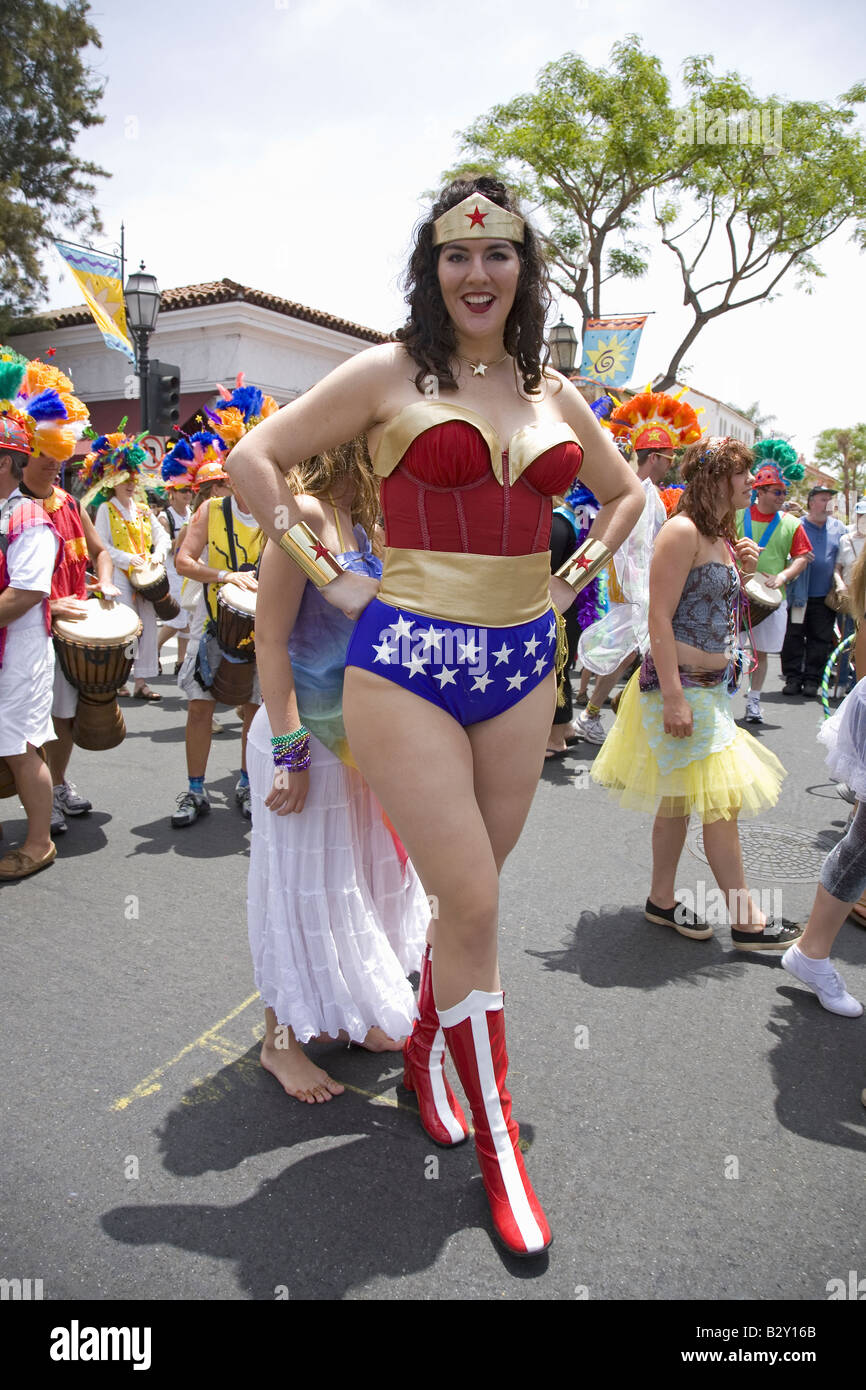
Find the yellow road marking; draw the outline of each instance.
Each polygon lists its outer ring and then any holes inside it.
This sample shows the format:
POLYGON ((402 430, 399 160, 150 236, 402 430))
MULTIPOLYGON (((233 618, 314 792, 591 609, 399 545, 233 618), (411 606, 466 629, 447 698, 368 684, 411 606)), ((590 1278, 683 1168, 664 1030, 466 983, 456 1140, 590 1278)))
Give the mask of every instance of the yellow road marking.
MULTIPOLYGON (((261 997, 256 991, 193 1041, 184 1046, 175 1056, 156 1068, 133 1088, 129 1094, 114 1101, 110 1108, 116 1112, 124 1111, 133 1101, 154 1094, 162 1089, 162 1078, 180 1061, 198 1048, 206 1052, 216 1053, 228 1066, 237 1066, 248 1050, 246 1046, 236 1043, 222 1035, 222 1029, 261 997)), ((225 1089, 213 1084, 217 1073, 211 1072, 204 1076, 194 1078, 192 1084, 196 1090, 184 1098, 186 1103, 195 1104, 202 1100, 220 1100, 225 1089)), ((402 1110, 418 1115, 417 1108, 399 1101, 395 1098, 370 1091, 341 1081, 345 1089, 379 1104, 402 1110)))

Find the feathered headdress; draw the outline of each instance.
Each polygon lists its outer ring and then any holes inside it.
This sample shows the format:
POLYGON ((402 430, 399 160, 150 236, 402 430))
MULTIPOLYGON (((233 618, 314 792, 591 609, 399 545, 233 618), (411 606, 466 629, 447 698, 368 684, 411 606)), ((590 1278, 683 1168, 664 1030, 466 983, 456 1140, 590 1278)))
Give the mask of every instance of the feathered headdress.
MULTIPOLYGON (((31 454, 47 456, 59 463, 64 463, 73 455, 77 443, 89 421, 88 407, 73 394, 73 383, 62 371, 39 360, 28 360, 9 347, 0 346, 0 414, 10 422, 4 432, 16 439, 18 450, 31 454)), ((6 447, 17 447, 10 440, 6 447)))
POLYGON ((686 402, 680 399, 682 392, 674 396, 648 389, 612 411, 607 422, 608 426, 619 440, 628 440, 635 451, 651 449, 680 448, 697 441, 702 433, 695 410, 686 402))
POLYGON ((786 488, 792 483, 800 480, 804 476, 805 468, 798 461, 797 451, 786 441, 775 438, 759 440, 754 447, 755 488, 766 486, 780 485, 786 488))
POLYGON ((218 435, 206 429, 181 439, 163 458, 161 472, 166 487, 192 487, 197 493, 203 483, 227 479, 222 460, 226 452, 226 446, 218 435))
POLYGON ((256 387, 244 385, 244 375, 241 371, 237 378, 234 392, 229 392, 223 385, 217 385, 222 399, 211 408, 205 407, 205 412, 228 451, 248 432, 263 420, 276 412, 279 408, 275 400, 256 387))
POLYGON ((115 486, 131 478, 142 484, 141 470, 150 457, 139 441, 146 435, 133 438, 122 433, 123 420, 119 431, 94 438, 92 450, 87 456, 81 470, 80 481, 86 489, 81 499, 82 505, 87 506, 95 499, 104 500, 115 486))
POLYGON ((611 394, 606 394, 601 396, 591 404, 590 409, 602 425, 609 427, 609 419, 612 411, 620 406, 619 400, 611 394))

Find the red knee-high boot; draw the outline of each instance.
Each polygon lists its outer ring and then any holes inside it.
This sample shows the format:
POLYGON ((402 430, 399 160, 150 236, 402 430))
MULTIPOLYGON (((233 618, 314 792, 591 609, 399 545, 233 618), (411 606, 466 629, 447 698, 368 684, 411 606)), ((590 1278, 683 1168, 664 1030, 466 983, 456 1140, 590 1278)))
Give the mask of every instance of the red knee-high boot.
POLYGON ((508 1250, 517 1255, 538 1254, 550 1245, 552 1238, 547 1220, 531 1186, 517 1142, 519 1130, 511 1115, 511 1098, 505 1084, 508 1062, 505 1042, 503 994, 473 990, 464 1001, 438 1014, 459 1077, 471 1107, 478 1158, 491 1209, 495 1233, 508 1250))
POLYGON ((413 1032, 403 1046, 404 1068, 403 1085, 416 1093, 422 1127, 433 1141, 442 1146, 454 1146, 466 1141, 468 1130, 464 1114, 444 1074, 445 1041, 434 1002, 432 984, 431 949, 428 944, 422 962, 418 1001, 420 1017, 415 1022, 413 1032))

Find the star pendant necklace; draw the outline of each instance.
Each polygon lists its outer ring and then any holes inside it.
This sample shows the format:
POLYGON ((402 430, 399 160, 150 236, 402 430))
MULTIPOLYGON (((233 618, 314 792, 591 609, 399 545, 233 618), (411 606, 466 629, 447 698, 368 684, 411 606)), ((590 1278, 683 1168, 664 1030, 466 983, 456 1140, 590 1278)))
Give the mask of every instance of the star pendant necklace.
POLYGON ((459 360, 472 368, 473 377, 479 376, 484 377, 489 369, 498 365, 509 357, 507 351, 503 356, 491 363, 485 363, 482 361, 475 363, 459 354, 458 355, 459 360))

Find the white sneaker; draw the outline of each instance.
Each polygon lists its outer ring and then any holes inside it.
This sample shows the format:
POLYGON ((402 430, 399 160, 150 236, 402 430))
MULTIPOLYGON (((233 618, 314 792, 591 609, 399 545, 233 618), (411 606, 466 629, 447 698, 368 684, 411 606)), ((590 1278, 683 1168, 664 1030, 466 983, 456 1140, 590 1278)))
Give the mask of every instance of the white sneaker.
POLYGON ((810 968, 808 959, 793 945, 781 956, 781 963, 784 969, 815 992, 824 1008, 838 1015, 857 1018, 863 1014, 863 1005, 847 992, 844 982, 838 972, 832 968, 827 972, 817 972, 810 968))
POLYGON ((61 785, 54 788, 54 804, 62 814, 76 816, 88 813, 92 810, 92 803, 78 794, 75 786, 68 781, 64 781, 61 785))
POLYGON ((761 709, 760 697, 749 694, 746 701, 745 721, 750 723, 763 724, 764 721, 761 709))
POLYGON ((50 833, 52 837, 57 834, 61 834, 66 832, 68 828, 62 808, 55 795, 52 806, 50 825, 50 833))
POLYGON ((591 717, 585 711, 578 716, 576 723, 581 738, 593 744, 602 745, 606 737, 606 731, 599 716, 591 717))
POLYGON ((244 817, 251 820, 252 816, 251 801, 251 789, 249 784, 244 785, 239 781, 235 789, 235 800, 244 817))

